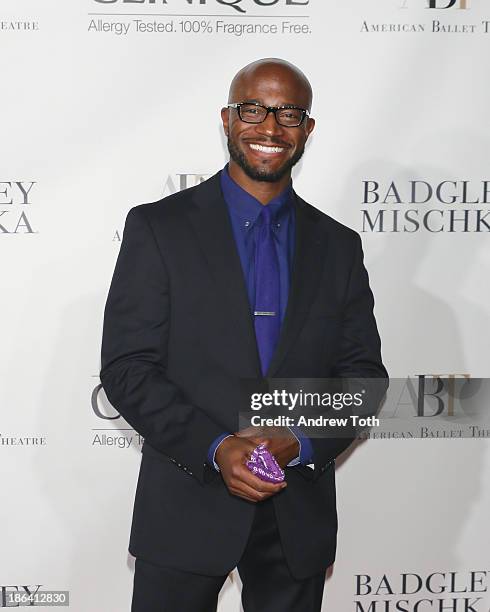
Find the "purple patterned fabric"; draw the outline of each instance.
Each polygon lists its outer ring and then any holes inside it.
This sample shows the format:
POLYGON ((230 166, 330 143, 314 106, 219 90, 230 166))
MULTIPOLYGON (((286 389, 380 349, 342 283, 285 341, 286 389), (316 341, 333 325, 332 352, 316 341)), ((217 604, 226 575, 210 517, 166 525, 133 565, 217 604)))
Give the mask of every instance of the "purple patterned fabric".
POLYGON ((267 482, 271 482, 275 483, 283 481, 285 477, 284 472, 279 465, 273 455, 272 455, 264 444, 259 444, 253 451, 250 459, 245 463, 250 471, 261 479, 267 482))

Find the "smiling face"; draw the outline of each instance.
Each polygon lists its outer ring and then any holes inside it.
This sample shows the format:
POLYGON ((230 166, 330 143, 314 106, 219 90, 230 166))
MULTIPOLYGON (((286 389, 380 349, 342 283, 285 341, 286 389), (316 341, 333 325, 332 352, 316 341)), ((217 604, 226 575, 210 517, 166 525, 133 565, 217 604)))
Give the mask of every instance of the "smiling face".
MULTIPOLYGON (((252 180, 272 183, 289 180, 291 169, 299 160, 303 154, 306 141, 314 126, 314 120, 307 116, 299 127, 285 127, 278 124, 273 113, 269 113, 263 123, 253 124, 243 122, 239 117, 237 109, 222 108, 221 114, 225 133, 228 137, 228 148, 230 155, 230 171, 244 175, 252 180)), ((311 89, 305 76, 291 64, 277 60, 264 60, 254 63, 241 70, 234 79, 230 88, 229 103, 254 102, 267 106, 293 105, 309 110, 311 106, 311 89)))

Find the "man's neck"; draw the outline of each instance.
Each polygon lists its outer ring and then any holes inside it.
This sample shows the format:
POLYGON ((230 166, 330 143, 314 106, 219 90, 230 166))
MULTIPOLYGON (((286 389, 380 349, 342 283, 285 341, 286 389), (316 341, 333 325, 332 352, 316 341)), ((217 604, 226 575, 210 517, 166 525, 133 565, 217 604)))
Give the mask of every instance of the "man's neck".
POLYGON ((243 171, 241 167, 231 159, 228 168, 229 174, 232 179, 246 191, 258 200, 261 204, 266 205, 273 199, 282 193, 287 187, 291 179, 290 173, 288 173, 276 182, 258 181, 251 178, 243 171))

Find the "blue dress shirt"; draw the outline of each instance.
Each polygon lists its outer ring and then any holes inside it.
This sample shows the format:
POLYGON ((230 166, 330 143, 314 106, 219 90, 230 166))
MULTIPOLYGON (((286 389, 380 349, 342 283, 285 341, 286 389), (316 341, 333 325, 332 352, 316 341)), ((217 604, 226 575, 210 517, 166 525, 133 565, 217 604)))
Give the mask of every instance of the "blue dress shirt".
MULTIPOLYGON (((229 175, 227 164, 220 174, 222 192, 229 212, 233 233, 245 280, 250 305, 255 304, 255 247, 257 235, 260 227, 257 221, 261 212, 263 204, 237 184, 229 175)), ((273 228, 279 266, 280 284, 280 317, 283 322, 287 304, 294 249, 295 216, 292 204, 292 183, 290 182, 287 188, 266 205, 272 209, 274 221, 273 228)), ((310 440, 297 428, 291 426, 290 430, 298 439, 300 449, 299 456, 290 461, 287 466, 312 463, 313 450, 310 440)), ((214 460, 216 449, 223 440, 234 434, 224 433, 214 440, 208 449, 208 462, 219 471, 219 467, 214 460)))

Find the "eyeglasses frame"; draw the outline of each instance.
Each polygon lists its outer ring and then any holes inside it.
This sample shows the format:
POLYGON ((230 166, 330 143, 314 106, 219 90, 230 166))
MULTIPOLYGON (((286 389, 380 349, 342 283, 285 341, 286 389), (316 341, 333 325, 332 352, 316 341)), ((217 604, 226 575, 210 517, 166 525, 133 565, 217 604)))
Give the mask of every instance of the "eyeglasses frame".
POLYGON ((277 124, 283 127, 300 127, 303 123, 306 117, 309 117, 309 111, 301 107, 293 105, 284 105, 276 107, 274 106, 266 106, 256 102, 245 101, 237 103, 231 103, 227 104, 227 108, 232 108, 236 110, 241 121, 250 124, 255 124, 257 125, 263 123, 267 118, 270 112, 273 113, 277 124), (240 110, 240 107, 246 104, 261 107, 267 111, 265 116, 262 121, 257 122, 255 121, 247 121, 242 118, 240 110), (277 111, 285 109, 295 109, 303 111, 301 121, 296 125, 288 126, 279 122, 277 116, 277 111))

